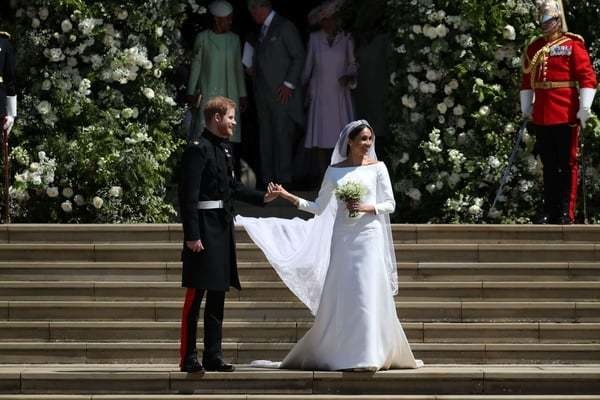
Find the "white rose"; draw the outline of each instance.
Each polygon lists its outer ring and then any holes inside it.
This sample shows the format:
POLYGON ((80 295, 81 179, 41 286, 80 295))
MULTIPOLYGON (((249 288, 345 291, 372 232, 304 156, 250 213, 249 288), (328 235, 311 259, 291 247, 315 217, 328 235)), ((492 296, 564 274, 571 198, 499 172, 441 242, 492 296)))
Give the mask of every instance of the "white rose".
POLYGON ((51 88, 51 84, 50 80, 47 80, 47 79, 43 81, 41 87, 42 90, 47 91, 51 88))
POLYGON ((37 28, 40 26, 40 20, 36 18, 33 18, 31 24, 32 28, 36 29, 37 28))
POLYGON ((62 194, 65 198, 69 198, 73 197, 74 193, 73 189, 69 187, 67 187, 63 189, 62 194))
POLYGON ((449 30, 444 24, 439 24, 435 29, 436 35, 441 38, 445 37, 448 34, 449 30))
POLYGON ((33 185, 38 186, 42 184, 42 180, 41 176, 36 174, 35 176, 34 174, 31 181, 33 185))
POLYGON ((128 18, 128 14, 127 10, 123 9, 121 9, 117 14, 117 18, 120 20, 124 20, 128 18))
POLYGON ((440 78, 440 74, 438 74, 438 72, 434 70, 428 70, 426 74, 426 78, 430 81, 436 81, 440 78))
POLYGON ((39 103, 38 104, 36 107, 37 110, 40 115, 44 116, 49 114, 51 110, 51 106, 49 102, 44 100, 39 103))
POLYGON ((146 87, 142 89, 142 92, 147 99, 153 99, 155 96, 155 91, 150 88, 146 87))
POLYGON ((63 53, 61 48, 52 48, 48 50, 47 54, 45 54, 49 59, 52 62, 59 62, 65 59, 65 55, 63 53))
POLYGON ((413 25, 412 27, 412 31, 416 34, 418 34, 422 33, 422 27, 419 25, 413 25))
POLYGON ((458 118, 457 121, 457 126, 460 128, 464 128, 466 125, 466 120, 463 118, 458 118))
POLYGON ((121 196, 123 191, 121 186, 112 186, 109 190, 109 195, 113 197, 119 197, 121 196))
POLYGON ((100 209, 103 205, 103 201, 100 197, 96 196, 92 199, 92 203, 93 205, 96 209, 100 209))
POLYGON ((159 26, 155 28, 155 33, 157 37, 162 37, 164 32, 162 27, 159 26))
POLYGON ((436 189, 436 185, 432 183, 426 185, 426 189, 430 194, 434 192, 436 189))
POLYGON ((444 103, 438 103, 437 105, 437 109, 440 114, 445 114, 447 111, 447 105, 444 103))
POLYGON ((121 111, 121 116, 125 119, 129 119, 133 117, 133 109, 129 108, 126 108, 121 111))
POLYGON ((160 78, 162 75, 162 71, 159 69, 154 69, 153 74, 156 78, 160 78))
POLYGON ((408 108, 410 109, 414 109, 416 106, 416 102, 413 96, 403 95, 401 100, 403 105, 408 108))
POLYGON ((64 201, 61 205, 62 210, 67 213, 73 212, 72 211, 72 203, 68 200, 66 201, 64 201))
POLYGON ((46 194, 51 198, 55 198, 59 195, 59 191, 58 187, 48 187, 46 190, 46 194))
POLYGON ((501 164, 499 160, 494 156, 490 156, 488 159, 488 163, 490 167, 495 169, 499 167, 501 164))
POLYGON ((456 79, 452 79, 448 84, 449 87, 453 90, 457 89, 459 86, 459 84, 457 80, 456 79))
POLYGON ((480 214, 482 210, 481 209, 479 206, 475 205, 469 207, 468 211, 471 215, 476 216, 480 214))
POLYGON ((506 25, 503 30, 503 37, 508 40, 514 41, 516 39, 516 35, 515 28, 511 25, 506 25))
POLYGON ((137 107, 133 107, 133 113, 132 117, 136 120, 139 115, 139 112, 137 107))
POLYGON ((64 33, 70 32, 72 30, 73 26, 71 22, 67 19, 64 19, 61 24, 61 28, 64 33))
POLYGON ((487 116, 490 112, 490 108, 487 106, 485 105, 481 107, 480 106, 479 113, 482 116, 487 116))
POLYGON ((408 162, 410 158, 408 153, 404 152, 403 153, 401 159, 398 161, 403 164, 404 164, 408 162))
POLYGON ((409 83, 410 88, 414 90, 418 88, 419 84, 419 82, 417 78, 414 75, 410 74, 407 77, 407 79, 409 83))
POLYGON ((82 206, 85 205, 85 200, 83 196, 79 194, 76 194, 73 199, 74 203, 78 206, 82 206))

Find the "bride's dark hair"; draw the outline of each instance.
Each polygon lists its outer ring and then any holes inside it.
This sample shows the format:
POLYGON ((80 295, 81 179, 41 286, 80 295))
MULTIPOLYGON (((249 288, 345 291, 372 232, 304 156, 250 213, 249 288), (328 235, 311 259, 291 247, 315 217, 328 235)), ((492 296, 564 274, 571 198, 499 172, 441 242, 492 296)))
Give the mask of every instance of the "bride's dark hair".
MULTIPOLYGON (((361 132, 366 128, 370 130, 372 134, 373 139, 375 135, 373 128, 369 125, 367 124, 361 124, 359 125, 353 129, 352 129, 348 135, 348 139, 350 140, 354 140, 358 135, 361 132)), ((346 155, 349 155, 349 148, 350 150, 349 143, 348 143, 346 147, 346 155)))
POLYGON ((366 128, 368 128, 371 132, 374 137, 375 133, 372 128, 372 127, 366 124, 361 124, 354 128, 348 135, 348 137, 350 140, 354 140, 359 133, 366 128))

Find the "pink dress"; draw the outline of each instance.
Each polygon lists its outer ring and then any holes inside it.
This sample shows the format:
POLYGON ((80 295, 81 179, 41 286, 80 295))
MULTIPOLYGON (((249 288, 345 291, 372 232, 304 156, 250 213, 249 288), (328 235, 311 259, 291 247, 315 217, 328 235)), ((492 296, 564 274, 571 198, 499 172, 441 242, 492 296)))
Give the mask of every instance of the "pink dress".
POLYGON ((337 79, 345 75, 356 75, 357 69, 352 38, 346 33, 338 33, 331 46, 328 41, 326 33, 321 30, 311 34, 309 39, 308 52, 303 74, 303 83, 308 85, 308 91, 310 103, 305 144, 306 149, 315 147, 327 149, 333 148, 337 141, 339 133, 346 124, 354 120, 354 114, 351 97, 350 88, 341 86, 337 79))

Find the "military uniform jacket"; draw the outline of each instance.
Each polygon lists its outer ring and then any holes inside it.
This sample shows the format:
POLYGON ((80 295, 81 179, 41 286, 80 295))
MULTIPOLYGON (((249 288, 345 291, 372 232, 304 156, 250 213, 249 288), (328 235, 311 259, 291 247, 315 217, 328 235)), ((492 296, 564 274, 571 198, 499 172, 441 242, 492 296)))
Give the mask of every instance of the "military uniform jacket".
POLYGON ((0 116, 4 116, 6 113, 6 96, 16 96, 16 70, 15 51, 8 37, 4 34, 0 33, 0 77, 2 78, 0 84, 0 116))
POLYGON ((233 208, 233 200, 239 200, 256 205, 264 205, 264 193, 246 188, 234 177, 231 146, 228 140, 220 138, 205 130, 199 140, 187 146, 183 154, 181 168, 181 179, 179 189, 180 207, 185 241, 202 240, 204 251, 194 253, 184 245, 181 258, 183 263, 182 280, 183 287, 222 291, 228 290, 230 286, 241 289, 237 269, 234 237, 233 208), (198 201, 223 200, 224 208, 205 210, 197 210, 198 201))
POLYGON ((548 41, 542 36, 535 39, 528 45, 523 55, 523 72, 521 89, 526 90, 535 90, 535 101, 533 109, 533 122, 538 125, 573 124, 577 123, 576 115, 579 109, 579 88, 596 88, 597 84, 596 74, 591 63, 589 55, 582 37, 571 33, 565 33, 558 38, 548 41))

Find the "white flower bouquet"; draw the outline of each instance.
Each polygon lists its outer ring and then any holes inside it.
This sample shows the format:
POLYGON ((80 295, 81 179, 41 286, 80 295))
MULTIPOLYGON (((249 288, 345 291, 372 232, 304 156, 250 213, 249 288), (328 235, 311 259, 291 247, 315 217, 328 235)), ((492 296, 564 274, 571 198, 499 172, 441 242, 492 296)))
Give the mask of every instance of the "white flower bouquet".
MULTIPOLYGON (((352 202, 356 202, 360 201, 362 197, 366 194, 366 188, 358 182, 349 181, 336 188, 335 193, 335 197, 347 203, 352 202)), ((356 211, 349 210, 349 218, 354 218, 360 214, 356 211)))

